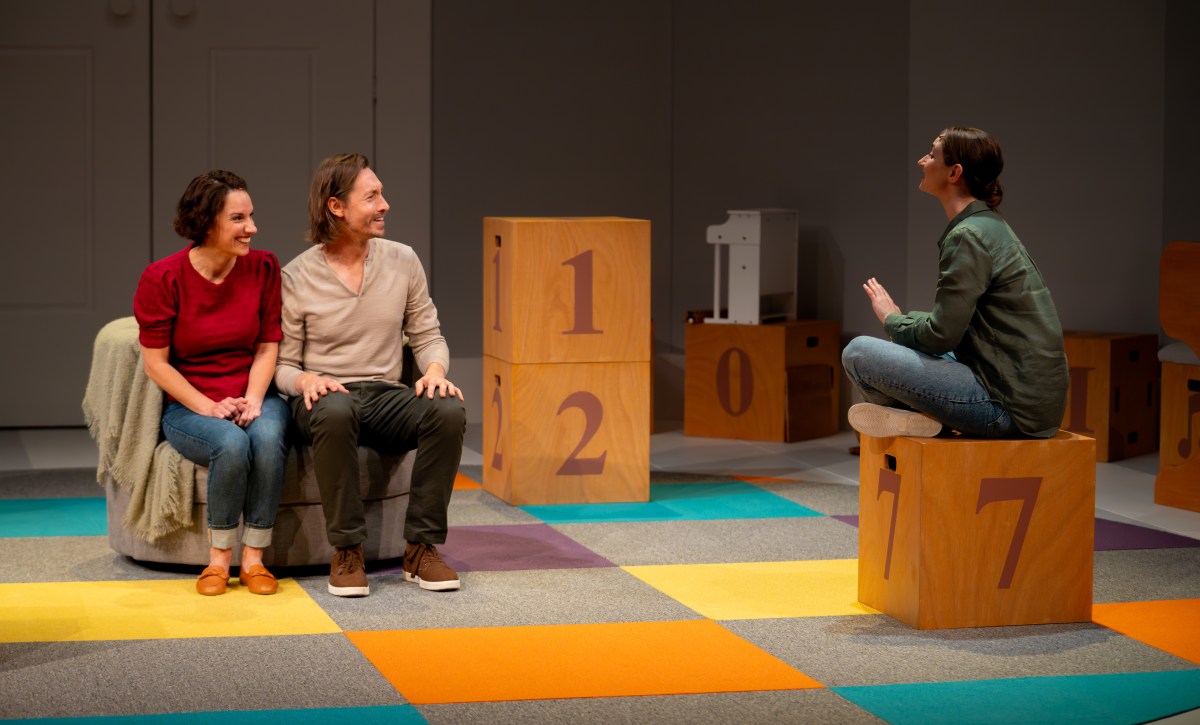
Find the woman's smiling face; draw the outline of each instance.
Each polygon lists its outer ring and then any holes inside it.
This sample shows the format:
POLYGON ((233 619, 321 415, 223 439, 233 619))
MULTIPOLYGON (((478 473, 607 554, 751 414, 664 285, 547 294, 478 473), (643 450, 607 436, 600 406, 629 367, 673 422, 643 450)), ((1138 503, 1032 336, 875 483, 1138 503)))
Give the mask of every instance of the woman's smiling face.
POLYGON ((249 194, 243 190, 231 190, 227 195, 222 208, 205 238, 205 245, 224 253, 234 256, 245 256, 250 251, 250 241, 257 231, 253 218, 253 207, 249 194))

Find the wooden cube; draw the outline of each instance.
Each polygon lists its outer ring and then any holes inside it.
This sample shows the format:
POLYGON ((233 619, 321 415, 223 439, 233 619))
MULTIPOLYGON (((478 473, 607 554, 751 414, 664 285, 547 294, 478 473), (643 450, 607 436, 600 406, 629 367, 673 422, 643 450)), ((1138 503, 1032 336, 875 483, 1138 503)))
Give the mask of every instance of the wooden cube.
POLYGON ((810 320, 758 325, 700 323, 685 326, 685 379, 684 430, 686 435, 769 441, 796 441, 835 434, 839 428, 840 350, 839 328, 837 322, 810 320))
POLYGON ((1069 367, 1070 381, 1067 409, 1061 428, 1096 439, 1097 461, 1112 461, 1152 452, 1158 448, 1158 436, 1160 391, 1157 335, 1072 331, 1063 333, 1069 367))
POLYGON ((1155 485, 1154 503, 1200 512, 1200 366, 1168 362, 1162 362, 1162 390, 1160 463, 1155 485))
POLYGON ((1095 440, 1064 431, 1050 439, 988 440, 958 438, 860 437, 859 601, 918 629, 1084 622, 1091 620, 1095 489, 1095 440))
POLYGON ((643 220, 616 218, 511 218, 489 217, 484 219, 483 353, 512 363, 639 362, 651 360, 646 340, 650 337, 650 222, 643 220))
POLYGON ((483 359, 484 393, 483 488, 499 498, 514 505, 614 502, 644 502, 649 500, 649 362, 594 363, 514 364, 485 355, 483 359))

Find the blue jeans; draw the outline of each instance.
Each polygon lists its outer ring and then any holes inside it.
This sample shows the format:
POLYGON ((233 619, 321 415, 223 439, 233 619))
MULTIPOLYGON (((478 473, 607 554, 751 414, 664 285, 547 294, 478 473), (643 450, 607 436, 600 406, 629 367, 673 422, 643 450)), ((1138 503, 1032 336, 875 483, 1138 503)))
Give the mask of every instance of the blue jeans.
POLYGON ((244 428, 228 420, 198 415, 176 401, 168 403, 162 417, 162 429, 168 441, 182 455, 195 463, 208 466, 207 504, 211 546, 230 550, 236 542, 239 519, 244 521, 243 545, 259 548, 269 547, 282 488, 288 447, 287 435, 290 413, 287 405, 277 394, 269 393, 263 403, 260 416, 244 428))
POLYGON ((842 360, 845 371, 867 402, 885 406, 909 409, 928 414, 948 428, 974 438, 1019 438, 1024 436, 1016 427, 1002 404, 992 399, 969 367, 950 356, 934 356, 879 338, 861 336, 853 339, 842 352, 842 360))

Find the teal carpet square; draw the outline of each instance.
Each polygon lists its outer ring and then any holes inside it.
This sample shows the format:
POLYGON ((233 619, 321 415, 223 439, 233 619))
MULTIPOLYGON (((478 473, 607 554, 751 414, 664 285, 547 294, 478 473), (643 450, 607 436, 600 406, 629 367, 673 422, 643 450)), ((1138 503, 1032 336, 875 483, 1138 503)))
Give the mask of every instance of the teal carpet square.
POLYGON ((1046 677, 831 688, 834 692, 893 725, 939 723, 1089 723, 1106 724, 1147 722, 1200 707, 1200 668, 1194 670, 1046 677))
POLYGON ((345 708, 323 708, 284 710, 234 711, 214 711, 141 715, 63 718, 25 719, 5 721, 13 723, 35 723, 42 725, 207 725, 214 723, 221 725, 260 725, 283 722, 293 725, 323 725, 327 723, 344 722, 356 725, 424 725, 428 722, 412 705, 394 705, 345 708))
POLYGON ((100 536, 107 535, 106 499, 97 497, 88 498, 12 499, 0 500, 0 538, 79 536, 100 536))
POLYGON ((654 521, 780 518, 790 518, 824 516, 818 512, 745 482, 730 481, 709 483, 650 484, 650 502, 631 503, 566 504, 522 506, 522 510, 549 524, 639 522, 654 521))

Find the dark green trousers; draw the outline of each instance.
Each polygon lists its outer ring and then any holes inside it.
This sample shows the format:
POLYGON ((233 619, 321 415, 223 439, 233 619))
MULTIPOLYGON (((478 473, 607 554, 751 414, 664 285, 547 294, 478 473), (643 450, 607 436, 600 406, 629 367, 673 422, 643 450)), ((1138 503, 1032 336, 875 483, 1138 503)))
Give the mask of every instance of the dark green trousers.
POLYGON ((447 510, 461 455, 466 420, 465 407, 456 397, 416 397, 411 388, 394 386, 380 382, 347 383, 349 394, 337 392, 324 396, 307 411, 302 395, 288 398, 297 432, 311 447, 317 481, 321 494, 329 544, 338 547, 353 546, 367 539, 363 502, 360 496, 358 447, 362 444, 387 454, 416 450, 404 535, 408 543, 443 544, 447 533, 447 510))

